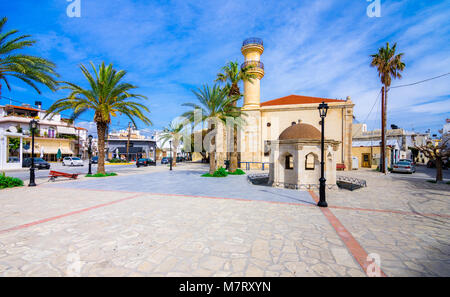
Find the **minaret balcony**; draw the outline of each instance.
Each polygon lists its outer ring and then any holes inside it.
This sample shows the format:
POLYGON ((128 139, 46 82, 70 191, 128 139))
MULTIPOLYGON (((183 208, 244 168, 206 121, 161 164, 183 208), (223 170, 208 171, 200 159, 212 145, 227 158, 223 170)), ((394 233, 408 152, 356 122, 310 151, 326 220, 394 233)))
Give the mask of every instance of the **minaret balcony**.
POLYGON ((241 50, 242 54, 245 56, 247 52, 257 51, 261 55, 264 51, 264 49, 263 40, 259 38, 249 38, 245 40, 244 39, 241 50))
POLYGON ((244 41, 242 47, 243 45, 243 47, 251 44, 256 45, 264 46, 263 45, 263 40, 259 38, 249 38, 245 40, 244 41))
POLYGON ((252 73, 257 74, 260 80, 264 75, 264 64, 260 61, 256 61, 248 60, 250 61, 246 61, 241 65, 241 69, 247 68, 247 72, 250 73, 252 73))

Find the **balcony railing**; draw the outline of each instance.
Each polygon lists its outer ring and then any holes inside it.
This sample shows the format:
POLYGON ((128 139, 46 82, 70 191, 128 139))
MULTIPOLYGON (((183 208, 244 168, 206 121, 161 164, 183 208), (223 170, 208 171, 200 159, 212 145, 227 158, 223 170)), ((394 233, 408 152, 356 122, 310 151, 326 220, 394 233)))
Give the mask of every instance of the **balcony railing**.
POLYGON ((250 61, 252 60, 244 62, 241 66, 241 69, 247 68, 248 66, 248 69, 255 68, 259 68, 263 70, 264 70, 264 64, 262 62, 258 61, 250 61))
POLYGON ((251 44, 255 44, 263 46, 263 40, 259 38, 249 38, 245 40, 244 41, 242 46, 245 46, 251 44))

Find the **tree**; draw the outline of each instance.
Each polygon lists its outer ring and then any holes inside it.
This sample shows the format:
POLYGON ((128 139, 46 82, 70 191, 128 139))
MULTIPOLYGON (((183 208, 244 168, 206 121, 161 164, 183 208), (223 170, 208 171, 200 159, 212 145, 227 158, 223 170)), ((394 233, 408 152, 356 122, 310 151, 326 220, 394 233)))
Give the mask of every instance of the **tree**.
POLYGON ((13 137, 7 139, 9 139, 9 152, 12 153, 16 153, 17 151, 20 147, 20 138, 11 138, 13 137))
POLYGON ((386 144, 385 140, 386 130, 386 126, 387 118, 386 120, 387 108, 387 96, 389 88, 393 79, 401 79, 402 77, 401 73, 405 67, 405 63, 402 62, 403 53, 396 54, 397 43, 391 48, 388 42, 387 42, 385 47, 380 48, 376 54, 371 55, 372 59, 371 63, 371 67, 376 67, 381 81, 384 87, 382 89, 384 103, 382 99, 382 112, 383 110, 382 119, 382 144, 383 142, 382 152, 381 156, 382 158, 381 162, 382 172, 386 173, 386 161, 385 163, 386 155, 386 144))
POLYGON ((1 92, 2 82, 4 82, 8 90, 11 90, 8 78, 13 77, 23 81, 34 89, 41 95, 41 92, 36 83, 45 85, 46 86, 53 91, 57 88, 57 83, 55 79, 58 75, 55 71, 55 64, 48 60, 39 57, 17 53, 17 51, 33 46, 37 41, 29 39, 30 35, 14 36, 19 30, 13 30, 3 33, 4 27, 7 21, 7 17, 5 17, 0 20, 0 96, 1 92))
MULTIPOLYGON (((236 118, 243 115, 240 110, 236 108, 237 102, 242 96, 239 85, 240 82, 249 81, 249 82, 258 77, 253 73, 249 72, 254 66, 250 65, 244 68, 240 68, 237 62, 230 62, 222 68, 222 73, 217 74, 217 78, 216 81, 221 82, 227 83, 226 88, 228 91, 228 96, 230 99, 234 98, 232 105, 235 109, 235 114, 236 118)), ((234 124, 233 129, 233 148, 230 154, 230 166, 229 171, 233 172, 237 169, 238 165, 237 138, 237 130, 238 126, 234 124)))
POLYGON ((426 145, 420 145, 415 147, 429 159, 435 161, 436 165, 436 182, 443 181, 442 166, 443 168, 443 161, 450 159, 450 151, 449 144, 450 138, 445 139, 443 138, 440 142, 436 142, 429 140, 426 145))
POLYGON ((171 150, 172 153, 171 158, 172 166, 176 166, 176 151, 181 141, 183 136, 182 132, 184 128, 184 126, 182 123, 178 123, 174 121, 172 121, 169 125, 168 127, 164 128, 161 134, 160 135, 161 141, 162 139, 162 147, 168 141, 172 141, 171 150), (174 152, 175 154, 175 159, 173 156, 174 152))
POLYGON ((123 70, 118 71, 114 69, 112 64, 105 66, 104 62, 100 65, 98 71, 91 61, 92 75, 84 65, 79 66, 82 72, 89 84, 89 88, 85 89, 73 83, 67 82, 62 82, 64 85, 59 89, 66 89, 71 91, 68 97, 57 100, 47 111, 46 117, 52 114, 62 112, 66 110, 72 110, 73 114, 71 118, 75 119, 88 110, 94 111, 94 121, 97 127, 98 143, 98 166, 97 173, 105 173, 104 161, 105 159, 105 136, 107 127, 111 121, 111 117, 115 117, 119 114, 127 116, 136 127, 135 119, 139 119, 146 124, 151 125, 151 121, 143 112, 149 112, 148 108, 142 104, 131 100, 132 99, 147 99, 144 95, 129 93, 138 87, 122 81, 127 72, 123 70))
MULTIPOLYGON (((194 150, 196 149, 195 144, 196 138, 200 138, 202 143, 203 143, 204 140, 208 132, 208 130, 207 129, 203 129, 198 131, 190 133, 190 147, 191 157, 193 152, 197 152, 194 150)), ((202 163, 203 161, 203 160, 207 160, 207 153, 204 147, 202 145, 201 147, 201 151, 196 151, 201 154, 202 158, 202 163)))
POLYGON ((212 147, 206 149, 210 156, 210 168, 209 173, 213 174, 216 168, 215 153, 215 145, 216 141, 215 137, 216 131, 216 125, 221 122, 225 122, 226 118, 230 116, 230 113, 233 109, 233 101, 237 99, 228 98, 228 90, 217 85, 211 87, 205 84, 202 88, 192 92, 194 93, 200 104, 192 103, 185 103, 183 106, 191 107, 193 110, 184 113, 182 116, 188 119, 195 127, 196 123, 196 113, 198 113, 201 122, 206 122, 208 125, 207 135, 206 137, 211 140, 210 143, 212 147))

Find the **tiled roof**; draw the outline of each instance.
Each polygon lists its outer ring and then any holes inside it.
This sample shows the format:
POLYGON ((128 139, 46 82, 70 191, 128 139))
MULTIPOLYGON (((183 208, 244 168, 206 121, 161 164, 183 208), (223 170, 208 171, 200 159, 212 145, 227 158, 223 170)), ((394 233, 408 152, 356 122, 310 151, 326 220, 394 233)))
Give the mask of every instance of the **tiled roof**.
POLYGON ((288 105, 303 104, 309 104, 327 102, 345 102, 345 100, 332 99, 324 98, 314 97, 295 95, 290 95, 285 97, 284 97, 264 102, 259 105, 263 107, 266 106, 288 105))
POLYGON ((7 105, 4 107, 9 108, 19 109, 26 110, 35 111, 39 111, 39 110, 34 108, 22 106, 8 105, 7 105))

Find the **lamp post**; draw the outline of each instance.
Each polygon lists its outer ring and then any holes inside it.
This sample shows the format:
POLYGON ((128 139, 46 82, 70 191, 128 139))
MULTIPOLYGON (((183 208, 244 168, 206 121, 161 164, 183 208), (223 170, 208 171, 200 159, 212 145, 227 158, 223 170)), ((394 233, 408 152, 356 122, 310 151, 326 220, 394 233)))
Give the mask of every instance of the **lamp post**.
POLYGON ((36 186, 35 179, 34 152, 34 138, 35 132, 38 128, 38 122, 34 119, 32 119, 29 124, 29 128, 32 136, 32 140, 31 149, 32 147, 31 154, 31 160, 30 175, 30 179, 29 186, 36 186))
POLYGON ((324 135, 325 127, 325 117, 326 117, 329 106, 324 102, 322 102, 318 107, 321 119, 321 176, 319 180, 320 182, 320 186, 319 190, 320 198, 318 204, 319 207, 327 207, 326 196, 325 194, 326 180, 324 176, 324 149, 325 139, 324 135))
POLYGON ((88 172, 89 175, 92 175, 91 169, 92 165, 92 142, 93 136, 91 135, 89 135, 88 138, 89 139, 88 154, 89 161, 88 172))
POLYGON ((170 166, 170 171, 172 171, 172 142, 171 140, 169 141, 170 147, 170 160, 169 158, 170 166))

